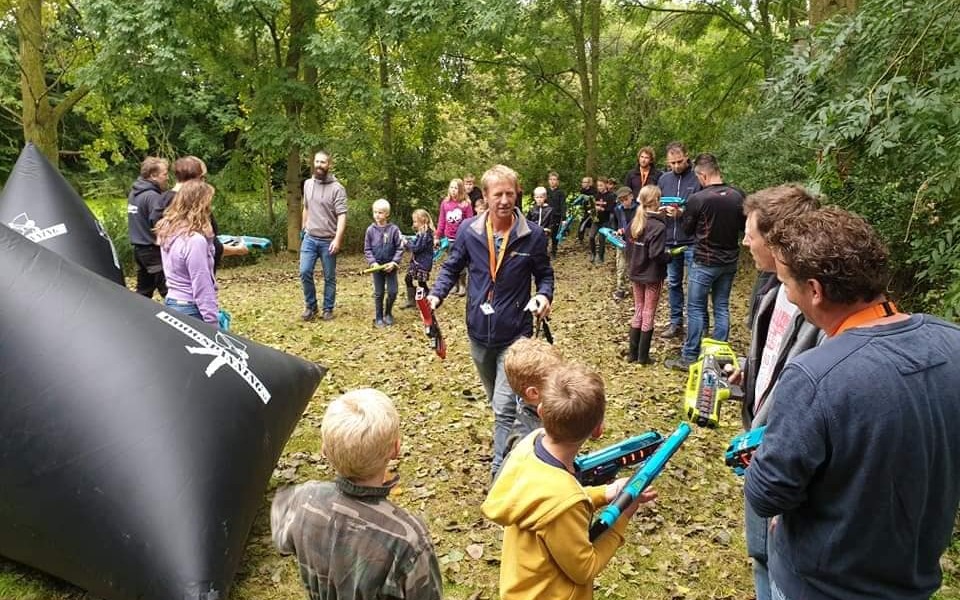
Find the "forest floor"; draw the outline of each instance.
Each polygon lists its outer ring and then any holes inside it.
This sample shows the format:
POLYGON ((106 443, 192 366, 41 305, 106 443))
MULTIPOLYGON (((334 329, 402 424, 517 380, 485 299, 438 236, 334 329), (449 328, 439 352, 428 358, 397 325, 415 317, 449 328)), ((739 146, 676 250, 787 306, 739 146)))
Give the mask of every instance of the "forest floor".
MULTIPOLYGON (((281 456, 253 529, 230 596, 233 600, 295 600, 305 598, 294 558, 280 556, 271 544, 268 508, 276 486, 334 476, 320 452, 320 424, 326 404, 339 393, 358 387, 376 387, 393 397, 402 418, 403 448, 398 467, 401 480, 390 499, 424 519, 430 530, 443 573, 446 597, 455 600, 496 599, 502 529, 482 518, 479 510, 489 478, 492 417, 470 357, 464 322, 464 299, 450 297, 437 313, 449 346, 447 358, 441 362, 430 350, 416 310, 396 310, 396 325, 380 330, 372 328, 372 285, 358 254, 339 260, 336 318, 332 321, 301 322, 302 300, 295 255, 263 256, 256 264, 224 269, 218 274, 221 302, 233 315, 232 330, 251 339, 319 363, 330 368, 281 456)), ((642 508, 629 526, 626 543, 595 582, 596 598, 746 600, 753 597, 751 569, 744 546, 742 481, 723 465, 723 453, 732 437, 739 432, 739 406, 732 402, 723 407, 720 429, 696 429, 655 483, 660 498, 642 508)), ((680 420, 680 403, 686 376, 664 368, 663 359, 677 355, 679 342, 655 339, 656 366, 627 365, 619 353, 624 349, 632 302, 613 302, 613 252, 604 265, 592 266, 574 240, 555 262, 557 285, 551 324, 558 348, 567 358, 591 366, 604 376, 608 402, 604 437, 587 448, 592 449, 653 429, 667 436, 680 420)), ((0 560, 0 600, 94 600, 90 595, 31 569, 0 560)), ((750 337, 744 323, 748 295, 755 273, 748 259, 738 274, 731 303, 731 343, 741 355, 750 337)), ((937 599, 960 599, 960 544, 955 536, 953 547, 942 560, 946 579, 937 599)), ((666 300, 662 297, 657 330, 662 331, 666 315, 666 300)))

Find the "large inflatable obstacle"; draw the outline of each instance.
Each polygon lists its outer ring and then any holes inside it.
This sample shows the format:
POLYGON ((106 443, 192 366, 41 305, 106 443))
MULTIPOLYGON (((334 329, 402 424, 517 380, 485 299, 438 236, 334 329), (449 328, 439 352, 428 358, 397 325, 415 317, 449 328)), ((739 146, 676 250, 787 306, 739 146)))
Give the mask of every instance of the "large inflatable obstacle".
POLYGON ((0 195, 0 223, 57 254, 121 285, 125 285, 121 266, 114 246, 105 229, 78 194, 39 150, 31 142, 23 149, 0 195))
POLYGON ((0 555, 73 583, 106 600, 221 600, 226 598, 276 461, 325 371, 318 366, 184 316, 101 278, 5 227, 0 229, 0 555))

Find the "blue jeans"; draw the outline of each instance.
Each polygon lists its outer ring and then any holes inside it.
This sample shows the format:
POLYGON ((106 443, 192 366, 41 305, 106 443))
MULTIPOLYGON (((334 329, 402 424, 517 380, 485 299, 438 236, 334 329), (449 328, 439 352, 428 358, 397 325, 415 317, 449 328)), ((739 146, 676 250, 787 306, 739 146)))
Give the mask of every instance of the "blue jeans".
POLYGON ((383 318, 384 314, 384 291, 386 287, 386 314, 392 315, 392 309, 398 293, 397 270, 396 268, 391 272, 377 271, 372 273, 374 289, 375 317, 378 320, 383 318))
POLYGON ((770 579, 771 596, 772 600, 790 600, 776 585, 775 581, 771 580, 770 579))
POLYGON ((682 350, 683 358, 691 361, 696 360, 699 354, 701 338, 705 335, 708 321, 707 306, 708 294, 712 300, 714 315, 714 327, 712 338, 721 341, 726 341, 729 333, 729 299, 737 267, 737 263, 709 266, 694 262, 688 276, 688 296, 687 300, 688 318, 688 326, 686 338, 682 350))
POLYGON ((323 311, 332 311, 335 305, 336 289, 336 255, 328 252, 332 239, 322 239, 307 234, 301 242, 299 267, 306 308, 316 311, 317 305, 316 289, 314 279, 315 266, 318 258, 321 262, 324 278, 323 311))
POLYGON ((186 302, 172 299, 168 297, 164 300, 164 304, 167 308, 203 321, 202 316, 196 304, 192 302, 186 302))
MULTIPOLYGON (((684 267, 692 267, 693 259, 693 244, 689 244, 683 254, 673 257, 671 261, 667 264, 667 284, 669 289, 670 321, 671 325, 677 327, 682 326, 683 322, 684 290, 683 292, 684 267)), ((668 248, 676 247, 675 245, 668 248)))
POLYGON ((504 360, 507 347, 491 349, 483 346, 471 340, 471 355, 494 413, 493 452, 493 460, 491 468, 492 475, 496 476, 504 460, 507 439, 513 430, 517 415, 517 406, 516 397, 507 380, 504 369, 504 360))
POLYGON ((768 550, 769 520, 756 514, 749 503, 745 503, 745 524, 747 553, 752 558, 756 600, 771 600, 771 595, 768 565, 768 550))

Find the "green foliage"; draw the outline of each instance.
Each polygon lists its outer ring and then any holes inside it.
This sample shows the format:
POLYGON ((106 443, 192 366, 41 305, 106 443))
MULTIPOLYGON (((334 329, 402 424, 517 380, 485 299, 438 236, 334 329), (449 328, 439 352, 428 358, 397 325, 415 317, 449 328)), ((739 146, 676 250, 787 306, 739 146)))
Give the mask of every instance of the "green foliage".
POLYGON ((815 178, 830 200, 865 215, 885 237, 891 249, 895 274, 893 286, 911 297, 917 305, 953 317, 960 309, 960 279, 952 276, 960 265, 960 251, 954 242, 960 234, 956 217, 960 204, 957 193, 960 182, 960 11, 958 3, 866 0, 856 15, 827 22, 812 38, 810 48, 800 47, 784 60, 782 71, 768 83, 768 114, 780 112, 769 119, 771 140, 780 135, 795 136, 800 146, 818 149, 815 178))

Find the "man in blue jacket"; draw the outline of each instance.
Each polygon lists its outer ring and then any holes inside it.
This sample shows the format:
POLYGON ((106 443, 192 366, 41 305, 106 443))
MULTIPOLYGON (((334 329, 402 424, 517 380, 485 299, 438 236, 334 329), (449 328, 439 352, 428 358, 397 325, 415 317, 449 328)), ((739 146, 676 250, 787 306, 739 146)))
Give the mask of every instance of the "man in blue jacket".
MULTIPOLYGON (((666 244, 669 251, 681 246, 686 246, 686 250, 672 259, 668 265, 667 274, 668 296, 670 308, 670 325, 660 337, 667 338, 681 338, 683 334, 683 317, 684 297, 683 284, 685 267, 692 267, 694 237, 692 233, 687 233, 682 229, 679 208, 672 206, 664 207, 666 228, 666 244)), ((677 197, 685 199, 701 189, 701 185, 690 163, 685 145, 680 142, 672 142, 666 146, 667 163, 668 169, 662 174, 657 182, 663 197, 677 197)))
POLYGON ((746 472, 745 495, 759 517, 776 517, 769 542, 769 570, 773 600, 926 600, 939 588, 942 578, 939 560, 950 541, 960 496, 960 369, 955 368, 960 349, 960 327, 928 315, 901 313, 884 295, 888 278, 888 252, 871 227, 860 217, 832 206, 778 221, 767 238, 775 256, 777 273, 791 302, 798 306, 807 320, 827 333, 829 339, 787 363, 773 392, 774 410, 770 414, 763 442, 746 472))
POLYGON ((450 292, 464 269, 468 272, 466 323, 472 356, 495 416, 492 472, 495 477, 503 461, 507 442, 516 422, 516 400, 504 373, 504 353, 516 339, 533 334, 533 315, 543 318, 549 314, 553 295, 553 271, 547 251, 547 238, 542 228, 526 220, 516 207, 518 176, 511 168, 497 164, 487 171, 481 179, 481 187, 488 206, 487 212, 463 222, 447 259, 443 264, 428 299, 435 310, 450 292), (531 299, 531 277, 536 288, 536 295, 531 299))

